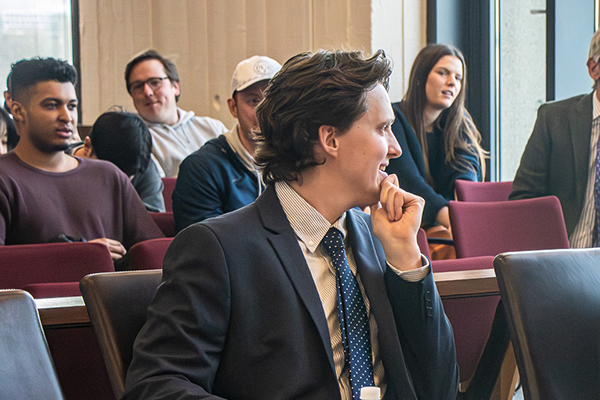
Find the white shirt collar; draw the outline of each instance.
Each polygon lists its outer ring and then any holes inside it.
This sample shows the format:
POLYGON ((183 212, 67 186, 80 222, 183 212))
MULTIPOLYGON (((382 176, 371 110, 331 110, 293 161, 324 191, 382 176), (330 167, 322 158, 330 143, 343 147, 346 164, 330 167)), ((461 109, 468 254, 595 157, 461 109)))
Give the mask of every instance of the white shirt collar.
POLYGON ((327 232, 332 227, 338 228, 345 239, 346 233, 345 222, 346 212, 332 225, 313 207, 296 192, 290 185, 285 182, 280 181, 275 183, 275 189, 284 212, 289 220, 290 224, 298 238, 304 243, 310 252, 314 252, 327 232))

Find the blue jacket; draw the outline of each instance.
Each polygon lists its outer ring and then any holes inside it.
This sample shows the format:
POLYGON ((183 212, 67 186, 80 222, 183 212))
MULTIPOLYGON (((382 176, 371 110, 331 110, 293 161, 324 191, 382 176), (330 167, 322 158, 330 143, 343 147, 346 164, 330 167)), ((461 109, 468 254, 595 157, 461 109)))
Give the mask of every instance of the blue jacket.
POLYGON ((251 203, 257 198, 260 190, 258 178, 243 163, 229 145, 225 136, 221 135, 217 138, 211 140, 199 149, 185 158, 180 167, 175 189, 172 197, 176 232, 194 223, 235 210, 251 203))

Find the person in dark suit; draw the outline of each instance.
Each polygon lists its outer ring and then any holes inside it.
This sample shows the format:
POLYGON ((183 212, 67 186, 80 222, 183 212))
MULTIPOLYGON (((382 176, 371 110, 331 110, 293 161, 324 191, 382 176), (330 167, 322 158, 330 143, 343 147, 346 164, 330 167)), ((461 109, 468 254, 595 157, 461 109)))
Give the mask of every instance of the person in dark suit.
POLYGON ((148 320, 135 341, 133 360, 127 374, 125 399, 193 398, 323 400, 358 399, 361 386, 379 386, 385 399, 455 400, 458 389, 458 374, 452 330, 444 313, 427 258, 421 255, 416 241, 424 200, 399 188, 396 176, 383 172, 390 159, 402 154, 391 128, 394 117, 387 91, 391 65, 381 50, 367 60, 361 52, 319 52, 292 56, 269 84, 265 98, 256 109, 260 130, 255 158, 268 188, 255 202, 236 211, 192 225, 180 232, 164 257, 163 280, 148 311, 148 320), (370 206, 370 216, 358 210, 370 206))
POLYGON ((598 217, 595 208, 594 196, 597 162, 597 148, 600 135, 600 94, 598 90, 598 79, 600 79, 600 29, 592 38, 587 66, 590 77, 594 80, 594 90, 591 94, 576 96, 565 100, 544 104, 539 108, 535 126, 526 146, 513 182, 513 187, 509 199, 521 199, 553 195, 558 197, 561 203, 571 247, 585 248, 598 246, 598 235, 595 231, 598 217))

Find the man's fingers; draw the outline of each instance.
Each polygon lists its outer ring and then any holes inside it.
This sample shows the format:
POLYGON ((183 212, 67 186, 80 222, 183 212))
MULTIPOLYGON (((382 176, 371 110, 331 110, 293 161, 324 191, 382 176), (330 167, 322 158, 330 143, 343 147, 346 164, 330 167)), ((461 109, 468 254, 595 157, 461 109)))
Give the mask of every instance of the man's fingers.
POLYGON ((93 242, 100 243, 104 244, 108 249, 110 253, 113 260, 121 259, 126 252, 126 250, 123 245, 118 241, 113 239, 105 238, 101 238, 92 240, 88 241, 93 242))
POLYGON ((401 219, 403 213, 404 199, 404 191, 398 187, 398 177, 393 173, 383 180, 381 184, 380 201, 386 212, 389 220, 391 222, 401 219))

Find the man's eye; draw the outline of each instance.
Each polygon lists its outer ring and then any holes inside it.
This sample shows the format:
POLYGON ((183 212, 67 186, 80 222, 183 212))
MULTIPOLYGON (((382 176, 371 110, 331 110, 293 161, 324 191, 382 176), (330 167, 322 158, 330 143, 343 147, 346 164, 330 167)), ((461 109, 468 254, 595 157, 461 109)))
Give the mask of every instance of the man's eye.
POLYGON ((77 104, 70 104, 67 106, 69 110, 76 110, 77 108, 77 104))

